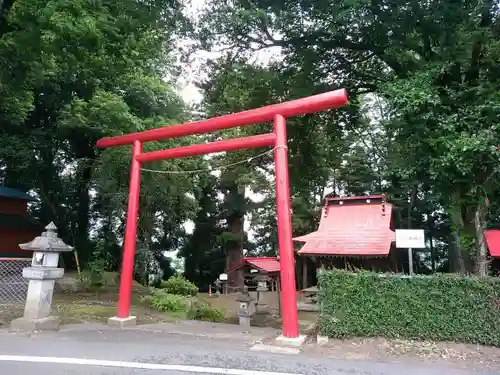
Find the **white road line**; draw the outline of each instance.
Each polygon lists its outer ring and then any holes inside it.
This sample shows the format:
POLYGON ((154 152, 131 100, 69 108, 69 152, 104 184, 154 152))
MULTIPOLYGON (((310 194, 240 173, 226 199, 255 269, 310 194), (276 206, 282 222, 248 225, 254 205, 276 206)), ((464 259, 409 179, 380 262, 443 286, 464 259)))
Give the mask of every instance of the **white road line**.
POLYGON ((231 375, 304 375, 302 374, 274 372, 251 370, 219 368, 189 365, 173 365, 135 362, 117 361, 77 358, 53 357, 25 356, 5 355, 0 355, 0 362, 48 363, 49 364, 68 364, 90 366, 95 366, 121 368, 129 368, 153 370, 175 371, 182 372, 231 375))

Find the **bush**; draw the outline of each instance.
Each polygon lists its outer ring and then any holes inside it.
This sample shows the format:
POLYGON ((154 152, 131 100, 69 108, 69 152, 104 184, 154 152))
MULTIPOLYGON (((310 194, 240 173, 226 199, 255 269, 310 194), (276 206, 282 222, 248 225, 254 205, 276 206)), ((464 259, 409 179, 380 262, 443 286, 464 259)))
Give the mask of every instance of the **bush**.
POLYGON ((86 270, 82 271, 79 277, 80 281, 85 289, 91 289, 95 287, 100 287, 106 284, 105 273, 105 262, 102 258, 93 257, 87 264, 86 270))
POLYGON ((161 288, 165 290, 167 293, 176 295, 185 296, 195 296, 198 292, 198 287, 192 283, 181 276, 171 276, 168 280, 161 283, 161 288))
POLYGON ((156 293, 151 296, 148 296, 147 301, 149 302, 150 306, 159 311, 166 312, 175 312, 186 311, 189 305, 189 301, 186 297, 172 294, 164 293, 156 293))
POLYGON ((188 319, 195 320, 215 322, 222 322, 225 317, 224 312, 207 304, 203 303, 199 301, 195 301, 191 306, 188 312, 188 319))
POLYGON ((500 320, 500 280, 496 278, 463 277, 456 275, 417 276, 413 277, 395 276, 387 276, 366 272, 355 274, 342 270, 326 271, 319 272, 319 293, 320 315, 318 321, 319 330, 322 335, 339 338, 360 336, 398 338, 427 340, 464 342, 500 346, 500 332, 497 327, 500 320))
POLYGON ((145 303, 157 310, 163 312, 178 312, 187 313, 187 319, 196 320, 215 322, 219 322, 223 321, 225 316, 223 311, 215 308, 208 304, 191 297, 166 293, 165 291, 160 289, 161 290, 155 290, 152 295, 146 296, 141 299, 141 302, 145 303))

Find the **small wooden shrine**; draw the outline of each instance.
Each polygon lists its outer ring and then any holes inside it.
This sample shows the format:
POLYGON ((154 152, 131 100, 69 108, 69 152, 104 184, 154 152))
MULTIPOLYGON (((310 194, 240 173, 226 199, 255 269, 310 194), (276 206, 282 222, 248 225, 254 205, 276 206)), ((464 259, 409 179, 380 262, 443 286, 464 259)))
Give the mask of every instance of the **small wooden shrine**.
POLYGON ((249 290, 256 290, 260 282, 261 283, 266 282, 268 286, 268 290, 274 291, 275 290, 279 290, 279 284, 280 264, 276 257, 244 257, 240 263, 230 268, 227 273, 239 272, 241 277, 244 281, 249 290))
POLYGON ((297 253, 306 259, 302 259, 302 288, 315 284, 315 277, 310 277, 311 273, 315 274, 316 269, 322 267, 329 268, 333 267, 338 268, 367 269, 380 272, 402 272, 406 261, 404 252, 399 252, 395 247, 395 232, 392 212, 394 206, 387 202, 384 195, 327 198, 323 209, 318 230, 306 235, 294 238, 294 241, 305 243, 297 253))
POLYGON ((240 277, 244 280, 245 284, 243 288, 250 296, 255 295, 255 312, 268 314, 269 310, 269 296, 277 294, 278 310, 277 312, 279 316, 281 310, 280 289, 280 264, 276 257, 244 257, 239 264, 231 268, 228 272, 241 272, 240 277))

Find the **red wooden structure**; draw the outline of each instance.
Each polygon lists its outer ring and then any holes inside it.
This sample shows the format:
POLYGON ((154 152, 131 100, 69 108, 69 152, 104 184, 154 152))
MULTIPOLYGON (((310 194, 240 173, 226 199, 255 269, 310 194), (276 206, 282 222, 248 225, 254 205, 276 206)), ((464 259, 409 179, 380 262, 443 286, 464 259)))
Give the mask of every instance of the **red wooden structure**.
POLYGON ((264 275, 268 277, 268 281, 272 280, 271 289, 273 292, 275 285, 278 291, 279 289, 279 276, 281 269, 280 264, 276 257, 243 257, 240 262, 234 265, 227 270, 227 274, 230 275, 233 273, 239 273, 239 278, 243 279, 246 286, 254 287, 259 279, 255 277, 264 275))
MULTIPOLYGON (((393 205, 386 202, 383 195, 372 195, 368 196, 326 198, 318 230, 312 233, 294 238, 294 241, 303 242, 303 246, 299 251, 300 255, 319 258, 321 264, 337 267, 346 265, 346 259, 351 259, 350 264, 361 268, 365 266, 370 267, 391 266, 386 260, 391 252, 392 244, 395 240, 395 235, 392 217, 393 205), (381 262, 377 262, 375 258, 383 258, 381 262)), ((302 275, 303 279, 303 288, 307 287, 308 280, 307 269, 307 263, 304 258, 302 275)), ((396 264, 397 259, 390 259, 396 264)))
POLYGON ((318 230, 307 235, 294 238, 293 240, 306 243, 298 254, 350 256, 354 255, 371 256, 385 256, 389 255, 391 244, 395 239, 395 234, 392 222, 392 205, 386 202, 382 195, 370 195, 372 196, 330 198, 326 200, 318 230))
POLYGON ((13 188, 0 187, 0 258, 28 258, 32 256, 28 252, 20 249, 18 244, 29 242, 35 237, 39 235, 43 227, 40 223, 29 217, 27 207, 29 201, 34 199, 23 192, 13 188))
POLYGON ((500 230, 498 229, 485 229, 484 232, 484 240, 485 240, 491 257, 498 258, 500 257, 500 230))
POLYGON ((289 186, 286 126, 286 118, 340 107, 347 104, 348 98, 346 90, 342 89, 309 97, 200 121, 171 126, 167 126, 151 130, 101 139, 97 143, 97 147, 102 148, 126 145, 133 145, 127 218, 126 224, 119 299, 117 317, 122 318, 129 318, 136 238, 141 166, 143 162, 192 156, 218 152, 269 146, 274 147, 275 161, 278 237, 281 267, 283 336, 294 339, 299 336, 298 318, 296 296, 294 253, 292 238, 291 213, 289 186), (272 133, 247 137, 144 153, 142 151, 142 144, 146 142, 212 132, 219 130, 260 123, 274 121, 274 132, 272 133))
POLYGON ((280 272, 280 264, 276 257, 244 257, 240 263, 228 269, 228 273, 247 265, 255 269, 259 270, 263 272, 272 274, 280 272))

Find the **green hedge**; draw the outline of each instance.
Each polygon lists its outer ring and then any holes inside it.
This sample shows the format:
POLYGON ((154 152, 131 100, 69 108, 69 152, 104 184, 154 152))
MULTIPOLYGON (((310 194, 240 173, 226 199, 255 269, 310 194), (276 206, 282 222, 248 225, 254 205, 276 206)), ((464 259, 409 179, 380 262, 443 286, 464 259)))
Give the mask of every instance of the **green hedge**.
POLYGON ((320 315, 318 321, 318 327, 321 334, 331 337, 343 338, 348 337, 380 337, 475 343, 500 346, 500 280, 496 278, 463 277, 455 275, 417 276, 413 277, 387 276, 367 272, 355 273, 340 270, 328 271, 322 270, 319 274, 319 293, 320 315))

